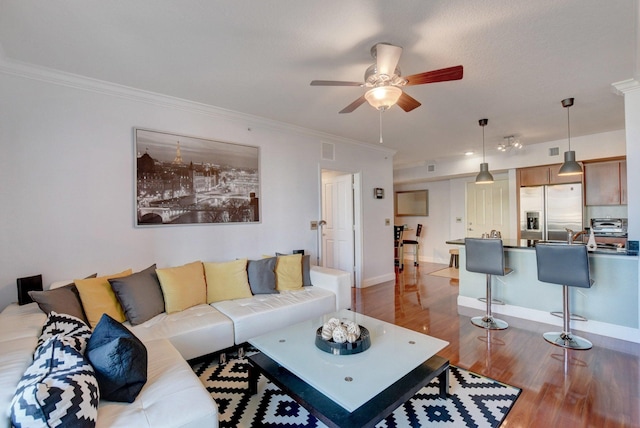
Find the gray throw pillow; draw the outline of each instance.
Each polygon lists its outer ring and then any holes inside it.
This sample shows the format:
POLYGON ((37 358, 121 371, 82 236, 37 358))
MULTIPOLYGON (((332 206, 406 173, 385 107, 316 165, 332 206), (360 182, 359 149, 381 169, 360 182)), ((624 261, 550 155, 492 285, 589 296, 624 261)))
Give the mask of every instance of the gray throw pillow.
POLYGON ((310 255, 303 255, 302 260, 302 270, 303 286, 310 286, 312 285, 310 275, 310 255))
POLYGON ((30 291, 29 295, 38 305, 42 311, 48 315, 52 312, 56 312, 62 314, 67 314, 78 318, 87 324, 87 319, 75 284, 72 283, 65 286, 45 291, 30 291))
POLYGON ((140 324, 165 311, 164 299, 158 278, 156 272, 156 265, 155 264, 144 270, 125 277, 109 279, 112 288, 125 313, 127 320, 133 325, 140 324))
POLYGON ((248 279, 251 290, 253 294, 276 294, 280 292, 276 288, 276 282, 275 269, 277 258, 275 257, 271 257, 258 260, 249 260, 247 266, 248 279))

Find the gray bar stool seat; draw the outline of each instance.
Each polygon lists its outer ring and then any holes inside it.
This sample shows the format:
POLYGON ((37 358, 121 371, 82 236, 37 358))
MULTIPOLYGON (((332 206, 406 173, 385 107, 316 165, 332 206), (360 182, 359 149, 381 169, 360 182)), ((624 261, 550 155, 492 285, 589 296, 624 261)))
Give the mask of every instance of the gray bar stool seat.
POLYGON ((493 317, 491 308, 492 302, 492 275, 503 276, 512 272, 512 269, 504 267, 504 252, 502 240, 493 238, 465 238, 466 264, 467 271, 486 274, 486 313, 484 316, 472 317, 471 322, 475 325, 482 328, 494 330, 506 329, 508 326, 507 322, 493 317))
POLYGON ((570 327, 571 318, 569 296, 569 287, 590 288, 593 283, 590 274, 588 252, 586 245, 552 244, 537 244, 535 248, 536 252, 538 281, 562 285, 563 289, 563 332, 545 332, 543 336, 549 343, 565 348, 581 350, 586 350, 592 348, 592 343, 588 340, 572 334, 570 327))

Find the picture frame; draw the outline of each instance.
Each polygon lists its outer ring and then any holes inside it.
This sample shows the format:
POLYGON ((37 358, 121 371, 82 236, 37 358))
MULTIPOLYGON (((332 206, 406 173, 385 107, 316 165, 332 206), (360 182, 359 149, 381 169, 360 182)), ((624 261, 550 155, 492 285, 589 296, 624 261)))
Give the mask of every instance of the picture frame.
POLYGON ((260 223, 260 151, 259 147, 142 128, 134 128, 135 170, 135 227, 141 227, 198 224, 260 223))
POLYGON ((423 190, 401 191, 395 192, 395 216, 429 216, 428 190, 423 190))

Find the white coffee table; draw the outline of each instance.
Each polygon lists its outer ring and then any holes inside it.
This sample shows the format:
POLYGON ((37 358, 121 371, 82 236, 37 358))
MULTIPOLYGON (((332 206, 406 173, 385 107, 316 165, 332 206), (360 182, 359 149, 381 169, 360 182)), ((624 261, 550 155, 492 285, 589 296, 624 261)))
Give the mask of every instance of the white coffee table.
POLYGON ((253 369, 251 375, 251 388, 256 391, 258 374, 263 374, 328 426, 373 426, 410 398, 436 376, 440 382, 440 395, 446 397, 448 390, 448 361, 436 355, 448 342, 348 310, 344 310, 280 329, 251 339, 248 342, 262 352, 248 357, 253 369), (371 347, 362 353, 351 355, 334 355, 318 349, 315 344, 316 330, 332 317, 352 321, 368 329, 371 337, 371 347))

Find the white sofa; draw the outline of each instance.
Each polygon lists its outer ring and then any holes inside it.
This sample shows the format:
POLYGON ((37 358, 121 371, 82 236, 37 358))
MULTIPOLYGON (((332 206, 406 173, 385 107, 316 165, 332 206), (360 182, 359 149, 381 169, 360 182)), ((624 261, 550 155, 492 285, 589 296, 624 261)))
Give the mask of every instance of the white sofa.
MULTIPOLYGON (((235 345, 241 345, 253 336, 330 312, 351 307, 351 273, 313 266, 310 272, 312 285, 296 291, 285 291, 280 293, 199 305, 169 315, 163 313, 135 327, 125 323, 146 346, 148 353, 148 380, 133 404, 100 401, 97 427, 185 427, 218 427, 217 406, 190 367, 186 360, 227 349, 235 345)), ((10 304, 0 315, 0 409, 4 409, 5 425, 10 427, 10 405, 16 386, 30 363, 46 316, 35 303, 21 306, 10 304)))

